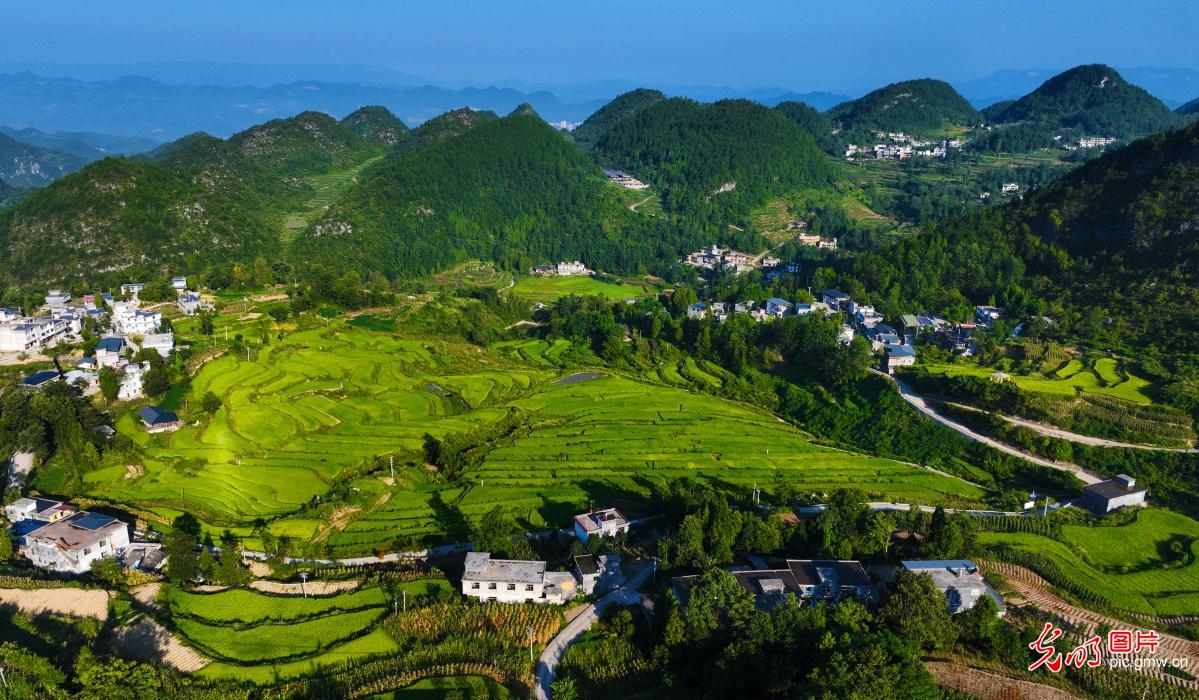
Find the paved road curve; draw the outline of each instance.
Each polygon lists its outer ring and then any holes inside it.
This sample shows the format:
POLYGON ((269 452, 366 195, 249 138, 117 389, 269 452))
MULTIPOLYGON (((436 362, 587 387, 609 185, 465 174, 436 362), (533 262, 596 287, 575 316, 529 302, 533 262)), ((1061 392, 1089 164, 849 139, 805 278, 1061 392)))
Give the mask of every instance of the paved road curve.
POLYGON ((642 565, 632 578, 621 587, 607 594, 594 603, 587 606, 583 613, 574 619, 554 637, 544 649, 537 666, 537 682, 535 693, 537 700, 550 700, 550 689, 558 664, 567 647, 591 628, 605 608, 613 604, 633 605, 640 599, 636 589, 655 570, 656 558, 653 564, 642 565))
POLYGON ((1191 448, 1176 448, 1135 444, 1116 441, 1078 434, 1031 420, 1012 416, 1000 415, 999 417, 1006 421, 1015 425, 1028 428, 1043 435, 1082 444, 1105 447, 1158 451, 1179 452, 1192 454, 1199 453, 1199 449, 1191 448))
POLYGON ((887 378, 894 383, 903 399, 923 414, 970 439, 1011 455, 1039 465, 1072 473, 1087 485, 1106 481, 1103 477, 1088 471, 1077 465, 1052 461, 1020 451, 1006 444, 976 432, 964 425, 938 412, 925 397, 915 392, 899 380, 876 370, 871 370, 887 378))

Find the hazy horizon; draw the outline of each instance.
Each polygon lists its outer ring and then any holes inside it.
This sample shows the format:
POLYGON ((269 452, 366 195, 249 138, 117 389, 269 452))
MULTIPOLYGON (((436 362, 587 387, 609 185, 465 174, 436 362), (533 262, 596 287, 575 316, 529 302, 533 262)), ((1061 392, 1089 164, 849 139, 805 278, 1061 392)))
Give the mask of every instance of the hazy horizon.
POLYGON ((373 0, 334 8, 320 3, 267 1, 244 6, 227 2, 165 6, 140 0, 127 0, 100 5, 72 2, 69 15, 60 6, 17 5, 6 9, 10 20, 0 27, 0 64, 86 65, 227 64, 380 68, 435 84, 552 86, 610 83, 783 89, 793 91, 863 92, 893 81, 931 76, 957 83, 985 78, 1000 70, 1058 70, 1084 63, 1199 70, 1192 37, 1199 33, 1199 11, 1180 0, 1153 0, 1130 7, 1112 0, 1060 2, 1048 6, 1028 0, 947 9, 932 0, 916 0, 901 5, 847 1, 834 7, 769 0, 744 7, 713 1, 636 3, 628 0, 570 7, 538 0, 522 1, 387 4, 373 0))

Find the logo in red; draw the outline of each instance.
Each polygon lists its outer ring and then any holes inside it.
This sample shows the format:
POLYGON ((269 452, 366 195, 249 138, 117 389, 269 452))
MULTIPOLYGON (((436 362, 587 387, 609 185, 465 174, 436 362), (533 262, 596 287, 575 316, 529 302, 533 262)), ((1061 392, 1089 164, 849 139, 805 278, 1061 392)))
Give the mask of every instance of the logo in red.
MULTIPOLYGON (((1064 656, 1053 647, 1054 642, 1062 636, 1062 630, 1046 622, 1038 638, 1029 644, 1029 648, 1041 656, 1028 666, 1028 671, 1033 671, 1043 666, 1055 673, 1059 672, 1064 665, 1079 668, 1085 666, 1094 668, 1102 665, 1101 637, 1096 635, 1089 638, 1064 656)), ((1123 654, 1140 653, 1144 651, 1155 652, 1161 641, 1159 634, 1152 630, 1133 630, 1120 629, 1108 631, 1107 645, 1109 653, 1119 655, 1123 654)))

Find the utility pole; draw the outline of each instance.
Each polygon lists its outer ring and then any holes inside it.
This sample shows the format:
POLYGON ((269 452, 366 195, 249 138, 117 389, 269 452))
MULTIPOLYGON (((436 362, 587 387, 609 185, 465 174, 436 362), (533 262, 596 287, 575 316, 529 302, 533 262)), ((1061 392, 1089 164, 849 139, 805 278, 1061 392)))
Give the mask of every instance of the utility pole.
POLYGON ((303 597, 306 597, 306 581, 308 576, 308 572, 300 572, 302 591, 303 597))
POLYGON ((390 475, 394 482, 394 455, 390 456, 389 457, 390 475))
POLYGON ((529 642, 529 648, 530 662, 534 662, 533 647, 533 641, 534 627, 530 625, 528 628, 529 642))
POLYGON ((402 590, 403 604, 403 611, 406 612, 406 590, 402 590))

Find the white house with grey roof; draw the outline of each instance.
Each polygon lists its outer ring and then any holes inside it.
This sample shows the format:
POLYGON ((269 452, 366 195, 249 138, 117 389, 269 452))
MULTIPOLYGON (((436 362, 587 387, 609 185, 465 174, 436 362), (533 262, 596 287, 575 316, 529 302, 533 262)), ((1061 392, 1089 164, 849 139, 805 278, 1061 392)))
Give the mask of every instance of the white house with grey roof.
POLYGON ((591 536, 602 537, 612 537, 629 532, 630 523, 616 508, 606 508, 574 516, 574 531, 580 542, 586 542, 591 536))
POLYGON ((1148 489, 1142 486, 1138 486, 1134 477, 1124 474, 1120 474, 1114 479, 1086 486, 1082 494, 1082 501, 1090 509, 1100 514, 1105 514, 1122 507, 1144 505, 1148 489))
POLYGON ((574 575, 567 572, 549 572, 545 561, 532 561, 493 559, 488 552, 470 552, 466 554, 462 583, 462 593, 483 602, 522 603, 562 603, 574 596, 578 588, 574 575))
POLYGON ((954 614, 969 610, 984 596, 990 596, 996 603, 1001 616, 1004 611, 1003 599, 984 579, 979 568, 970 560, 919 560, 900 562, 903 567, 917 575, 929 575, 934 584, 946 595, 948 612, 954 614))
POLYGON ((130 544, 129 526, 120 520, 103 514, 82 511, 46 525, 25 535, 25 543, 19 551, 36 566, 53 571, 77 574, 88 572, 93 562, 104 557, 115 557, 130 544))

